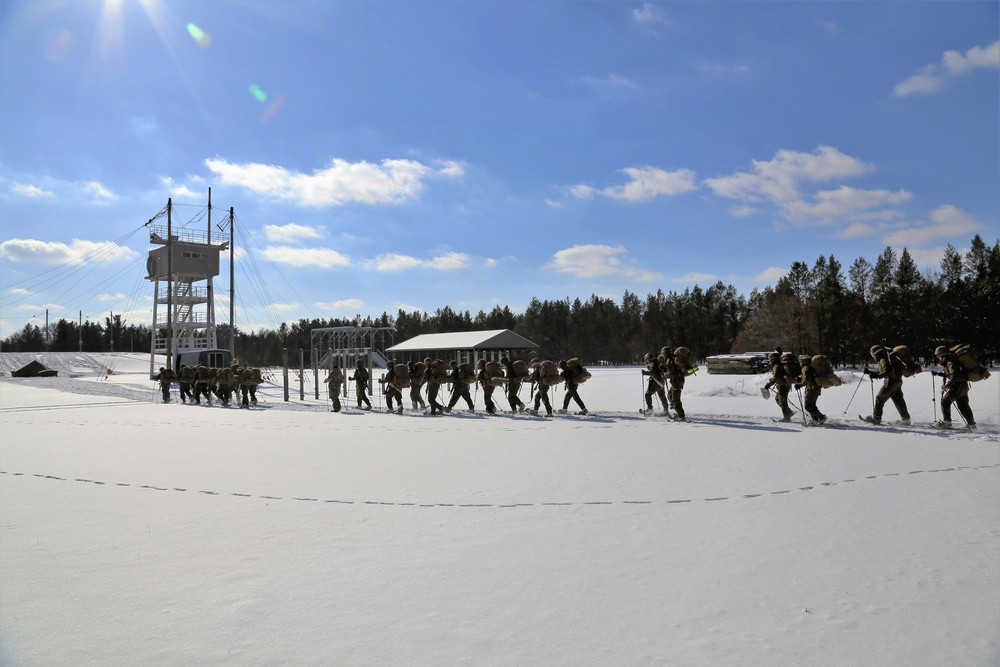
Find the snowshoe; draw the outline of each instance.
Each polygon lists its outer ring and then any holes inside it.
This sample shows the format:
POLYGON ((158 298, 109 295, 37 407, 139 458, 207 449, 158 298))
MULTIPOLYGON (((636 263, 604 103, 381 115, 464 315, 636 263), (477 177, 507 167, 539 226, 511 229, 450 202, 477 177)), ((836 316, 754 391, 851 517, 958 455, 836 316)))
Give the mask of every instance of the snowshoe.
POLYGON ((931 424, 932 427, 940 429, 952 429, 952 423, 949 419, 948 421, 944 420, 939 420, 931 424))

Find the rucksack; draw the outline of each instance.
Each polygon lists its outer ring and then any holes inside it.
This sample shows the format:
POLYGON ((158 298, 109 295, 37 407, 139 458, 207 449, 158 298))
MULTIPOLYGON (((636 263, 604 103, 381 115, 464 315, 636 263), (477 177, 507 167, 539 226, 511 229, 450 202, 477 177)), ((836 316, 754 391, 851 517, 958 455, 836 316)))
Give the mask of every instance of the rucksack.
POLYGON ((476 374, 471 365, 467 363, 463 363, 458 366, 458 379, 461 383, 469 385, 474 384, 476 380, 476 374))
POLYGON ((414 364, 412 373, 410 373, 410 386, 413 387, 422 385, 424 381, 424 375, 426 368, 425 364, 422 362, 418 362, 414 364))
POLYGON ((814 372, 816 384, 822 388, 828 388, 842 385, 842 379, 835 374, 834 370, 828 358, 824 355, 814 355, 810 360, 809 365, 814 372))
POLYGON ((549 360, 540 362, 539 371, 540 384, 547 386, 551 386, 556 385, 563 381, 558 368, 555 363, 549 360))
POLYGON ((908 347, 904 345, 899 345, 892 348, 889 354, 889 359, 894 369, 904 377, 911 377, 916 374, 921 372, 922 368, 918 365, 908 347))
POLYGON ((404 364, 396 364, 393 369, 394 374, 392 382, 392 385, 399 389, 409 388, 411 384, 411 380, 408 366, 404 364))
POLYGON ((800 377, 802 369, 799 360, 793 353, 785 352, 780 356, 780 363, 788 380, 796 380, 800 377))
POLYGON ((990 378, 991 372, 979 363, 976 350, 967 344, 956 344, 949 349, 955 356, 965 372, 965 376, 969 381, 974 382, 984 380, 990 378))
POLYGON ((694 356, 688 348, 683 346, 675 349, 673 354, 676 365, 683 371, 684 375, 693 375, 698 369, 694 356))
POLYGON ((501 367, 496 361, 488 361, 485 365, 484 372, 487 385, 494 387, 500 387, 504 385, 506 381, 501 367))
POLYGON ((525 360, 515 360, 512 364, 515 376, 518 380, 523 381, 530 377, 531 373, 531 369, 525 360))
POLYGON ((437 384, 443 384, 447 382, 448 378, 447 371, 447 367, 442 360, 439 359, 431 362, 431 367, 430 382, 437 384))
POLYGON ((581 363, 579 358, 572 358, 567 361, 567 366, 570 370, 572 374, 574 383, 582 384, 592 377, 591 375, 581 363))

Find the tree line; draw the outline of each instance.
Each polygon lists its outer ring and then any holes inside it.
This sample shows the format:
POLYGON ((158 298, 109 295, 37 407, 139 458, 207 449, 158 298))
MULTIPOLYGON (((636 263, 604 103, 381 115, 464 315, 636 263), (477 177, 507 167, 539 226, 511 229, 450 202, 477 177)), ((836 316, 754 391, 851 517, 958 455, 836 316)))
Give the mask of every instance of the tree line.
MULTIPOLYGON (((917 357, 930 358, 935 345, 962 341, 976 347, 985 363, 997 357, 1000 314, 1000 240, 990 247, 977 234, 965 254, 948 245, 938 270, 921 273, 909 252, 886 247, 874 263, 859 257, 847 269, 833 256, 819 256, 812 265, 796 260, 776 285, 744 295, 720 281, 704 289, 697 285, 682 292, 658 290, 642 298, 627 290, 620 301, 592 294, 588 299, 531 300, 523 313, 515 313, 507 306, 497 306, 488 312, 457 312, 446 305, 432 313, 398 311, 395 316, 302 319, 280 325, 277 330, 236 331, 236 357, 246 364, 265 366, 282 364, 283 350, 310 350, 312 328, 345 327, 394 328, 393 339, 397 344, 420 334, 509 329, 540 345, 539 356, 558 360, 576 356, 589 365, 638 363, 646 352, 656 352, 665 345, 688 347, 700 358, 718 354, 766 351, 779 347, 799 353, 825 353, 836 366, 864 362, 873 343, 907 344, 917 357)), ((46 331, 32 324, 2 341, 3 350, 24 352, 55 351, 149 351, 150 327, 124 323, 119 316, 105 318, 104 325, 87 321, 81 326, 61 318, 46 331)), ((233 330, 226 324, 217 326, 218 346, 228 348, 233 330)))

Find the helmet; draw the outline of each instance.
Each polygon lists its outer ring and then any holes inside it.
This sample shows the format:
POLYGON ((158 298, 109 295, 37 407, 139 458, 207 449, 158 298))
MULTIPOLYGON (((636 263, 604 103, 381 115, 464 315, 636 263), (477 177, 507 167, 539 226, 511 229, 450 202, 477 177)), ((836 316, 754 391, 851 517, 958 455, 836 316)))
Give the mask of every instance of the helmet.
POLYGON ((486 360, 484 359, 480 359, 477 365, 477 367, 481 369, 485 368, 486 364, 486 360))
POLYGON ((644 361, 648 363, 652 361, 653 357, 651 353, 646 353, 644 356, 644 361))
POLYGON ((535 366, 539 364, 540 363, 539 359, 535 358, 532 358, 530 364, 531 366, 535 366))
POLYGON ((870 354, 873 359, 877 359, 879 355, 883 350, 883 347, 880 345, 873 345, 870 349, 870 354))
POLYGON ((950 350, 946 346, 942 345, 935 348, 934 355, 939 358, 942 358, 948 356, 950 350))
POLYGON ((356 362, 355 366, 360 368, 363 367, 364 363, 363 359, 357 359, 356 362))
POLYGON ((777 364, 780 359, 780 354, 776 352, 772 352, 768 354, 768 361, 772 364, 777 364))

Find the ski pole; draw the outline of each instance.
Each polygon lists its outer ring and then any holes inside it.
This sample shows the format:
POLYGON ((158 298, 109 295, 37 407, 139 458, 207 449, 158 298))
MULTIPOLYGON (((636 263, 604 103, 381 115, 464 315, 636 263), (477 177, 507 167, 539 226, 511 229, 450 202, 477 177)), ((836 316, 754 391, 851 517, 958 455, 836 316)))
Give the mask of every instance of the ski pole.
POLYGON ((855 391, 852 395, 852 397, 849 402, 843 413, 845 415, 846 415, 854 399, 861 385, 860 380, 857 384, 855 391))
POLYGON ((931 375, 932 379, 932 401, 934 418, 935 422, 937 421, 936 402, 936 390, 934 377, 934 373, 932 371, 931 375))
POLYGON ((803 402, 802 395, 800 387, 796 387, 797 394, 799 403, 800 411, 803 417, 803 424, 807 425, 806 413, 803 406, 803 402))

